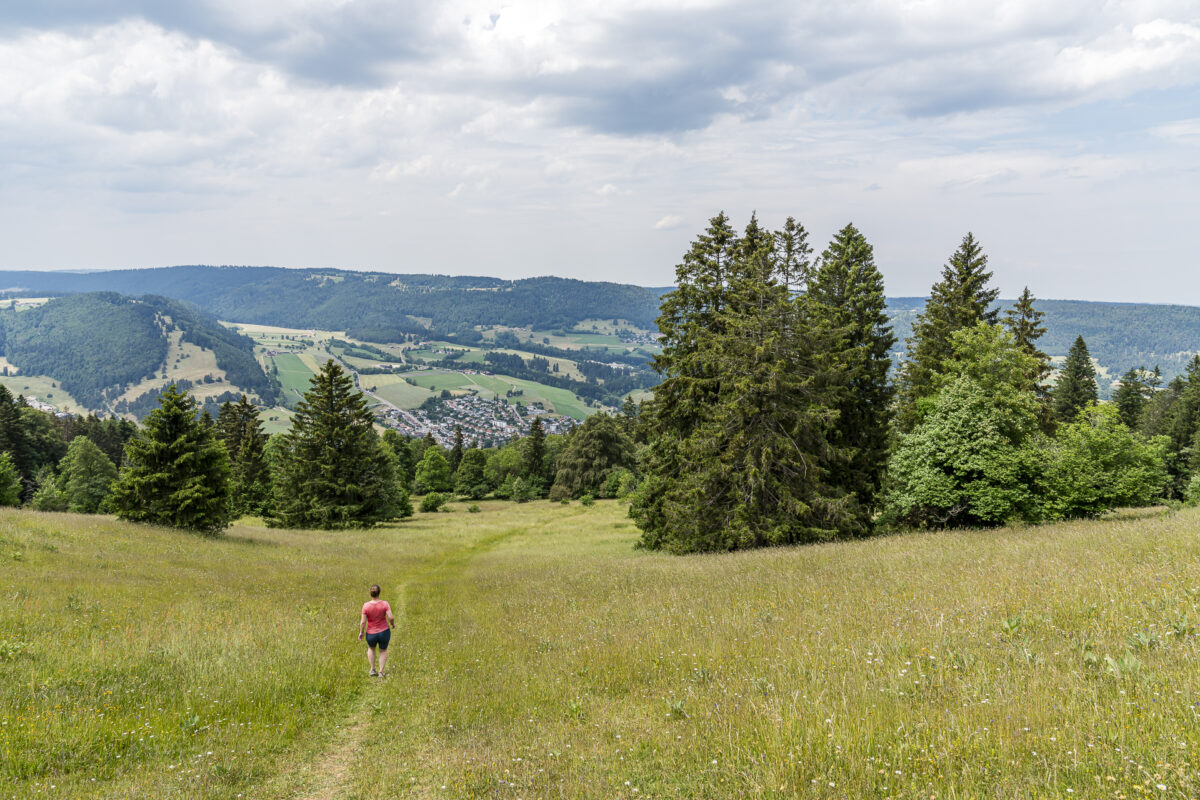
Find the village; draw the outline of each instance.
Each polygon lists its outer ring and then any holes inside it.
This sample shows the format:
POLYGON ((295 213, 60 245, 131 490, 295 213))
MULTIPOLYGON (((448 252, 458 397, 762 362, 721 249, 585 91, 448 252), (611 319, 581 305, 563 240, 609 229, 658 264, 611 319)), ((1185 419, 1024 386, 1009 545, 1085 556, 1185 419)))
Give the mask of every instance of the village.
POLYGON ((544 431, 548 434, 561 434, 569 432, 577 422, 573 419, 548 412, 539 402, 511 404, 504 400, 486 399, 475 394, 454 397, 431 398, 421 407, 410 411, 382 406, 376 409, 380 423, 410 437, 423 437, 430 434, 441 445, 448 447, 453 445, 457 429, 461 428, 464 440, 482 447, 497 446, 527 434, 534 419, 541 418, 544 431))

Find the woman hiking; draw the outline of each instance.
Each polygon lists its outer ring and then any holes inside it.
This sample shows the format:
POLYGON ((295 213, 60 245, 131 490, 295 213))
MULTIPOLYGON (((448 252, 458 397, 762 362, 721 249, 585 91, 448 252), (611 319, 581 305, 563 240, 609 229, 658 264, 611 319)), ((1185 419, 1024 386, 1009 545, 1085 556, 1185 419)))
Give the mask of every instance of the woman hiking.
POLYGON ((360 620, 359 641, 365 638, 368 646, 367 658, 370 669, 369 676, 384 677, 391 629, 396 624, 388 602, 378 599, 381 591, 379 584, 370 586, 370 600, 363 605, 360 620), (376 671, 375 655, 377 647, 379 652, 378 669, 376 671))

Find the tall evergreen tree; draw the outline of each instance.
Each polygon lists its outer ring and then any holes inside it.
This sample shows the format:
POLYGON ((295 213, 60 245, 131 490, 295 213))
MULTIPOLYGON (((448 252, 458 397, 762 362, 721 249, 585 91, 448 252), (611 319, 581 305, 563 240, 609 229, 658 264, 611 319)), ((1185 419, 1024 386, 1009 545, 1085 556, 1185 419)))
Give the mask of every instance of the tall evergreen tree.
POLYGON ((588 418, 583 425, 573 431, 566 448, 559 458, 556 478, 550 493, 550 500, 577 498, 587 493, 599 495, 608 476, 615 469, 633 467, 635 462, 633 444, 616 419, 605 414, 597 414, 588 418))
POLYGON ((1058 422, 1066 424, 1074 422, 1079 412, 1089 405, 1097 401, 1098 393, 1094 367, 1091 361, 1086 344, 1082 336, 1078 336, 1069 351, 1053 391, 1053 404, 1055 417, 1058 422))
POLYGON ((221 406, 217 421, 217 429, 231 459, 231 486, 233 509, 235 514, 266 514, 269 506, 271 487, 270 473, 265 456, 265 448, 268 438, 262 429, 258 408, 243 393, 237 404, 228 401, 221 406))
POLYGON ((943 269, 941 280, 933 285, 929 299, 914 325, 912 335, 907 342, 907 355, 898 380, 898 394, 897 423, 901 431, 911 430, 921 417, 920 402, 933 396, 934 376, 942 372, 944 364, 952 352, 951 338, 956 331, 973 327, 981 322, 995 324, 999 310, 991 308, 1000 290, 987 287, 993 274, 987 270, 987 257, 972 233, 968 233, 943 269))
POLYGON ((1051 369, 1049 356, 1039 349, 1037 342, 1046 332, 1046 328, 1041 324, 1045 313, 1036 309, 1034 296, 1026 286, 1013 307, 1005 311, 1004 324, 1012 335, 1016 345, 1035 358, 1037 365, 1037 371, 1033 378, 1036 390, 1041 398, 1048 397, 1042 382, 1049 376, 1051 369))
POLYGON ((462 459, 464 451, 464 439, 462 429, 460 425, 456 425, 454 432, 453 445, 448 455, 448 462, 452 473, 456 471, 462 459))
POLYGON ((369 527, 399 515, 399 498, 392 462, 374 430, 374 419, 361 392, 355 390, 351 379, 336 362, 330 359, 312 379, 310 388, 296 407, 291 427, 282 444, 282 464, 274 476, 274 495, 269 523, 277 526, 326 528, 369 527))
POLYGON ((219 532, 230 523, 228 455, 211 428, 197 418, 198 405, 194 398, 172 385, 160 397, 160 407, 146 415, 143 430, 126 444, 125 465, 112 489, 111 501, 119 517, 126 520, 159 524, 211 533, 219 532))
POLYGON ((528 436, 524 439, 521 452, 522 460, 522 476, 528 481, 535 481, 539 489, 544 485, 545 477, 545 463, 546 449, 544 428, 540 416, 535 416, 530 428, 528 436))
POLYGON ((831 464, 829 482, 855 496, 860 529, 865 532, 870 529, 887 460, 892 391, 888 376, 895 339, 888 321, 883 279, 873 259, 873 248, 852 224, 840 230, 822 256, 809 292, 822 318, 838 336, 837 352, 829 355, 839 361, 839 397, 835 405, 838 415, 832 435, 833 444, 846 452, 846 460, 831 464))
POLYGON ((80 436, 73 439, 61 464, 61 477, 60 484, 68 502, 70 511, 78 513, 96 513, 101 511, 118 476, 117 470, 109 458, 88 437, 80 436))
POLYGON ((1139 429, 1142 413, 1149 398, 1150 389, 1147 382, 1147 371, 1142 367, 1128 369, 1121 377, 1119 384, 1113 392, 1112 398, 1122 423, 1134 430, 1139 429))
POLYGON ((677 269, 677 289, 663 298, 659 327, 663 335, 663 351, 654 364, 664 378, 646 412, 650 443, 643 471, 645 477, 630 512, 643 530, 642 546, 679 552, 732 549, 828 539, 855 527, 845 496, 825 480, 834 449, 828 441, 835 416, 829 366, 821 354, 828 351, 828 336, 808 298, 795 299, 790 288, 801 269, 780 257, 779 237, 751 221, 742 237, 735 237, 722 213, 693 245, 677 269))

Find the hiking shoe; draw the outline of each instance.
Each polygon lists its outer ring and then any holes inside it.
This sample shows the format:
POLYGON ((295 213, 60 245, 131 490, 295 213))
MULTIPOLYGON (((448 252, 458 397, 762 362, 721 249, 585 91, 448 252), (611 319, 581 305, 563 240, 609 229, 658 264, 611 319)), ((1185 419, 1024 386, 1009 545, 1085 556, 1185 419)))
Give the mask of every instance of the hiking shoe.
POLYGON ((377 677, 381 674, 376 671, 376 670, 372 669, 369 673, 370 678, 371 677, 377 677))

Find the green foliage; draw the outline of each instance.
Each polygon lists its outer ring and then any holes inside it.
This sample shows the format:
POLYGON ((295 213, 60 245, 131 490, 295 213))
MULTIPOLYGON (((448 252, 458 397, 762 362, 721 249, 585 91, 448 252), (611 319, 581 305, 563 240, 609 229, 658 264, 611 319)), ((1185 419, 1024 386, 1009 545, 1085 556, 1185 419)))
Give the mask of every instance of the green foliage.
POLYGON ((555 481, 550 491, 550 499, 576 498, 586 494, 601 493, 609 473, 615 469, 632 467, 634 463, 634 452, 632 444, 617 419, 606 414, 595 414, 574 430, 568 439, 567 449, 559 456, 555 481))
POLYGON ((1132 430, 1140 427, 1143 412, 1154 392, 1161 383, 1157 368, 1151 373, 1143 367, 1132 367, 1121 376, 1119 386, 1113 391, 1112 400, 1119 413, 1122 422, 1132 430))
POLYGON ((531 424, 528 436, 523 439, 521 454, 522 462, 521 466, 522 476, 529 480, 541 483, 546 479, 546 439, 543 426, 540 417, 535 417, 531 424))
POLYGON ((605 480, 603 490, 603 496, 607 498, 615 498, 622 499, 626 497, 636 488, 637 480, 636 476, 630 469, 619 467, 610 471, 605 480))
POLYGON ((417 493, 438 492, 449 492, 454 490, 453 474, 441 447, 435 445, 427 449, 416 469, 415 486, 417 493))
POLYGON ((485 475, 488 482, 491 487, 498 490, 497 496, 506 498, 511 487, 512 480, 522 475, 523 463, 521 442, 511 442, 488 454, 485 469, 485 475), (505 491, 504 495, 498 492, 505 491))
POLYGON ((927 404, 916 428, 901 437, 891 459, 884 515, 891 523, 919 527, 954 527, 1001 524, 1012 519, 1035 519, 1040 515, 1036 485, 1040 473, 1039 452, 1030 445, 1037 431, 1039 406, 1030 381, 1036 370, 1036 359, 1014 343, 1012 336, 997 325, 984 324, 953 333, 942 373, 931 376, 930 383, 938 392, 927 404))
POLYGON ((1034 304, 1036 299, 1026 286, 1012 308, 1004 312, 1005 319, 1003 323, 1012 335, 1015 344, 1036 360, 1036 373, 1030 377, 1039 392, 1039 397, 1044 398, 1043 382, 1049 375, 1051 370, 1049 357, 1039 349, 1038 342, 1046 333, 1046 329, 1042 324, 1045 314, 1037 309, 1034 304))
POLYGON ((405 487, 397 487, 395 494, 395 498, 393 510, 394 518, 401 519, 414 516, 414 511, 409 492, 405 487))
POLYGON ((912 335, 907 342, 907 357, 898 377, 898 404, 897 421, 902 432, 913 429, 920 421, 919 401, 937 394, 934 377, 945 372, 944 366, 952 351, 951 338, 956 331, 983 323, 994 324, 999 313, 992 305, 998 294, 998 289, 987 288, 993 273, 987 270, 987 257, 972 233, 968 233, 943 269, 941 280, 932 287, 930 297, 913 326, 912 335))
POLYGON ((30 502, 34 508, 40 511, 53 512, 63 512, 68 510, 69 504, 67 497, 60 486, 61 482, 50 467, 44 467, 39 471, 36 479, 37 487, 30 502))
POLYGON ((0 507, 9 506, 20 506, 23 487, 17 469, 10 454, 6 452, 0 452, 0 507))
POLYGON ((823 254, 809 291, 820 316, 836 335, 836 352, 829 355, 839 363, 839 395, 834 407, 838 415, 830 436, 834 446, 847 455, 830 463, 828 481, 851 494, 859 531, 870 530, 888 456, 893 389, 888 377, 894 340, 887 314, 882 275, 874 264, 873 248, 852 224, 840 230, 823 254))
POLYGON ((68 502, 70 511, 77 513, 96 513, 104 509, 112 487, 118 476, 117 469, 108 457, 88 437, 78 436, 71 442, 66 455, 60 465, 62 490, 68 502))
POLYGON ((453 445, 448 455, 447 460, 449 468, 452 473, 456 472, 463 456, 464 448, 463 434, 461 426, 455 425, 453 445))
POLYGON ((423 496, 420 505, 420 510, 426 513, 437 512, 446 503, 446 499, 440 492, 432 491, 423 496))
POLYGON ((455 490, 456 494, 476 500, 481 499, 487 495, 491 488, 488 483, 485 474, 487 455, 481 450, 473 448, 464 452, 458 468, 455 474, 455 490))
POLYGON ((579 498, 581 505, 588 507, 595 505, 595 498, 592 494, 588 493, 579 498))
POLYGON ((1053 409, 1056 420, 1061 423, 1071 423, 1083 409, 1097 401, 1098 391, 1094 369, 1084 338, 1080 335, 1075 341, 1060 372, 1053 391, 1053 409))
POLYGON ((517 503, 525 503, 537 498, 539 491, 539 487, 523 478, 517 477, 511 479, 507 493, 508 498, 517 503))
POLYGON ((232 477, 231 490, 233 510, 236 515, 264 515, 268 513, 271 496, 271 477, 264 452, 268 436, 263 432, 258 410, 243 393, 237 404, 228 401, 221 407, 216 424, 218 433, 230 457, 232 477))
POLYGON ((1150 440, 1130 430, 1121 420, 1118 410, 1110 405, 1092 406, 1084 409, 1073 423, 1060 427, 1054 440, 1049 446, 1045 469, 1044 490, 1046 516, 1055 519, 1093 517, 1115 508, 1150 505, 1162 496, 1168 482, 1165 461, 1167 438, 1160 437, 1150 440))
POLYGON ((480 513, 481 509, 479 505, 472 503, 467 508, 468 513, 480 513))
POLYGON ((391 459, 374 430, 374 420, 363 395, 354 389, 352 379, 330 359, 311 380, 311 387, 296 407, 290 429, 280 445, 281 462, 273 475, 273 500, 269 524, 285 527, 347 528, 368 527, 398 516, 400 499, 391 459))
POLYGON ((144 429, 126 445, 125 465, 112 489, 112 504, 120 518, 212 533, 223 530, 230 522, 228 456, 212 428, 197 419, 197 402, 172 386, 162 395, 160 408, 147 415, 144 429))
MULTIPOLYGON (((844 367, 839 358, 839 339, 820 303, 795 291, 806 287, 810 270, 805 229, 790 219, 778 233, 765 232, 753 219, 739 238, 721 213, 689 249, 676 272, 677 289, 664 298, 658 323, 664 351, 654 364, 664 379, 644 413, 649 444, 642 470, 644 477, 630 512, 643 532, 641 546, 684 553, 816 541, 862 530, 860 517, 848 508, 847 490, 827 480, 831 463, 848 455, 833 444, 838 382, 844 367)), ((559 476, 563 475, 564 453, 559 460, 559 476)), ((862 266, 862 248, 855 257, 862 266)))

